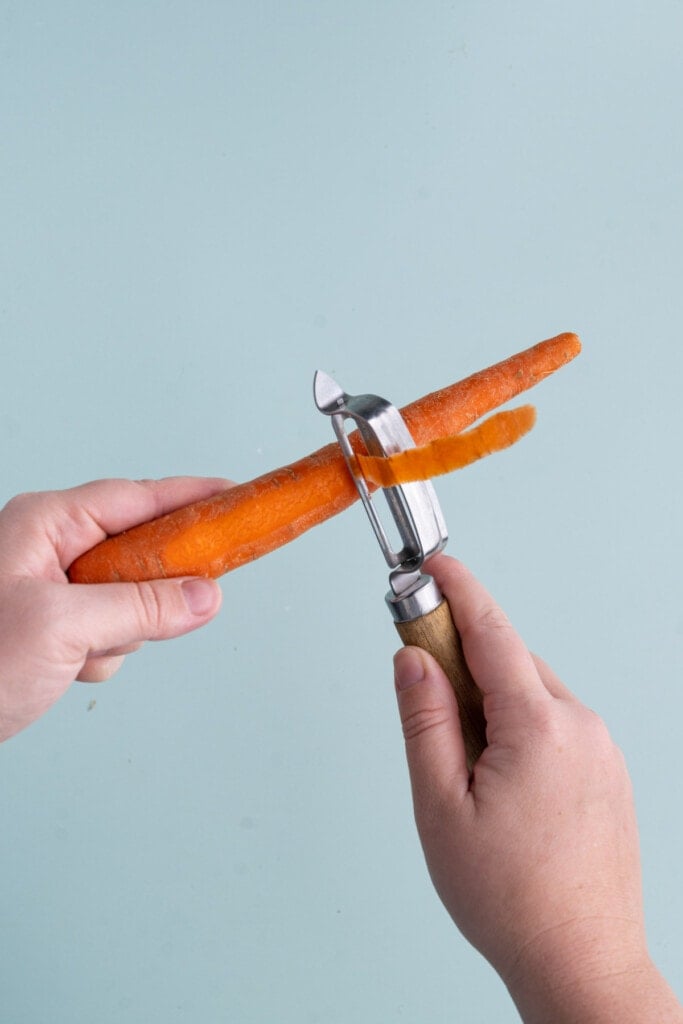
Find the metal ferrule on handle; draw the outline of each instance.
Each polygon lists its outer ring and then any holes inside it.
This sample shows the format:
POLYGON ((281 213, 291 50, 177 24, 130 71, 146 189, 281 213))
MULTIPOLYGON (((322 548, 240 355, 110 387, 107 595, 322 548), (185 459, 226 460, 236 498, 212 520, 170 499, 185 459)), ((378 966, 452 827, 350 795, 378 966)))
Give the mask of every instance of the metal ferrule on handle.
POLYGON ((386 601, 395 623, 409 622, 422 617, 435 610, 442 602, 443 596, 433 577, 423 573, 417 573, 414 581, 407 589, 398 594, 392 588, 386 595, 386 601))

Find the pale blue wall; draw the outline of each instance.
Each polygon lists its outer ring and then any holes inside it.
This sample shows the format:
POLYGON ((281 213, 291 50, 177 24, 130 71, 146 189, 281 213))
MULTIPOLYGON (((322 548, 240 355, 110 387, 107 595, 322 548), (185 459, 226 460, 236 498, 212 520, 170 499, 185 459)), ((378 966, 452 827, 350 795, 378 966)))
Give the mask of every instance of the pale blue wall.
MULTIPOLYGON (((246 480, 331 440, 330 425, 312 407, 311 380, 317 366, 336 374, 350 391, 378 391, 401 404, 563 329, 581 333, 585 354, 535 393, 539 425, 517 448, 437 484, 457 552, 496 594, 527 639, 607 721, 627 754, 639 804, 649 928, 654 956, 682 995, 680 721, 683 714, 680 467, 683 7, 680 3, 410 2, 0 2, 1 231, 0 297, 2 501, 21 490, 59 487, 106 475, 223 474, 246 480)), ((3 1021, 13 1024, 135 1023, 340 1024, 515 1022, 503 986, 453 928, 428 884, 412 821, 389 663, 396 641, 383 602, 386 572, 362 513, 358 508, 223 581, 224 611, 206 631, 132 655, 117 679, 94 689, 78 685, 41 722, 0 749, 0 987, 3 1021)))

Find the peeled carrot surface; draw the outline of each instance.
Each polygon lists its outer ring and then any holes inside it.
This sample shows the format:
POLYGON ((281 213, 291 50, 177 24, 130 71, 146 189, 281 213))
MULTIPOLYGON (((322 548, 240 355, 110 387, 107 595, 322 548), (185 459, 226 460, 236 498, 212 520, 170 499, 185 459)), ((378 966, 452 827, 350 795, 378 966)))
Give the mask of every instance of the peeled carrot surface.
MULTIPOLYGON (((177 576, 219 576, 277 548, 348 507, 359 495, 336 441, 291 464, 105 540, 78 558, 69 569, 69 578, 76 583, 128 581, 177 576)), ((577 335, 565 332, 416 401, 400 410, 418 448, 461 433, 476 420, 544 379, 577 356, 582 347, 577 335)), ((360 453, 357 436, 351 435, 357 457, 360 453)))

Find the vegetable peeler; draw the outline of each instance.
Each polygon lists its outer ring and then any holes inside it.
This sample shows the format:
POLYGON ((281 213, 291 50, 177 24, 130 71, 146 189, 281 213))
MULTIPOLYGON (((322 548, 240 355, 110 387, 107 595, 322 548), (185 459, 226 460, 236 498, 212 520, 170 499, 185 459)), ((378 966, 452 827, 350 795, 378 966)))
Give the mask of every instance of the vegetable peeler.
POLYGON ((389 456, 416 446, 398 409, 386 400, 373 394, 349 395, 326 373, 317 371, 314 378, 314 397, 317 409, 329 417, 349 470, 389 568, 389 590, 385 597, 403 644, 418 646, 433 655, 449 677, 457 698, 468 763, 470 769, 486 745, 486 726, 481 693, 469 672, 449 607, 434 579, 423 571, 423 563, 431 556, 444 549, 448 539, 446 524, 431 481, 417 481, 382 489, 395 539, 391 540, 376 507, 372 492, 357 466, 355 446, 362 443, 369 455, 389 456), (357 436, 353 443, 347 432, 348 425, 357 427, 357 436))

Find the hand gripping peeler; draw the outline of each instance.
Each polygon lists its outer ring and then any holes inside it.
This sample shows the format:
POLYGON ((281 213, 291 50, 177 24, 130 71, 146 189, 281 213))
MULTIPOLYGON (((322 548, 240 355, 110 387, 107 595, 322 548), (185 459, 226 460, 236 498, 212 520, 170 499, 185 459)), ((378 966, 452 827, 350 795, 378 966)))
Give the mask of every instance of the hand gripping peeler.
POLYGON ((449 677, 457 698, 468 763, 470 769, 487 744, 481 693, 469 672, 449 607, 433 578, 422 571, 424 561, 445 547, 448 537, 445 521, 431 481, 419 481, 386 488, 383 493, 397 539, 392 543, 377 511, 370 488, 357 467, 353 445, 347 433, 348 424, 357 426, 360 440, 370 455, 388 456, 416 446, 397 407, 375 395, 349 395, 326 373, 318 370, 314 379, 314 399, 319 410, 329 416, 348 467, 390 570, 386 600, 403 644, 419 646, 433 655, 449 677))

